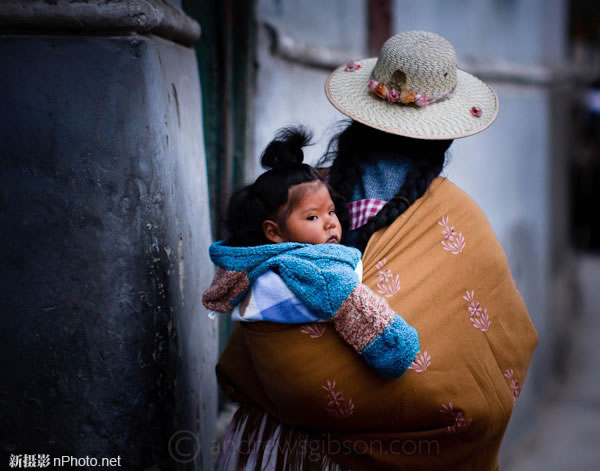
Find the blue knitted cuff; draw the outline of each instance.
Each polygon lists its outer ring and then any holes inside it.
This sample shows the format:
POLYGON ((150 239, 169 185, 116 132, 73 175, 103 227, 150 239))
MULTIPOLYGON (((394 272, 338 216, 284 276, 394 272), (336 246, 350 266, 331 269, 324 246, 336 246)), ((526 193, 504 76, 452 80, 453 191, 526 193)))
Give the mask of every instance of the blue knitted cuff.
POLYGON ((416 329, 408 324, 399 314, 395 319, 385 328, 381 334, 373 339, 361 352, 367 363, 376 370, 383 377, 391 379, 400 377, 410 366, 418 353, 420 349, 419 338, 416 329))

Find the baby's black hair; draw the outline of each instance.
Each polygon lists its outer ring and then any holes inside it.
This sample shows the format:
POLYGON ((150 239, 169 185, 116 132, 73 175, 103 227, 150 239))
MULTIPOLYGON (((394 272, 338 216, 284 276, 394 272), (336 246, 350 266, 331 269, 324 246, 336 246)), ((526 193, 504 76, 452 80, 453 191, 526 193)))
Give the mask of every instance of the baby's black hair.
POLYGON ((309 165, 302 163, 304 159, 302 148, 309 145, 312 135, 308 130, 301 126, 280 129, 273 140, 268 144, 261 157, 261 165, 269 170, 259 176, 255 182, 234 192, 229 202, 225 224, 229 234, 228 245, 237 246, 253 246, 271 243, 264 234, 262 225, 265 220, 274 220, 282 227, 297 201, 301 199, 305 192, 299 191, 289 194, 290 187, 306 182, 318 182, 325 184, 317 171, 309 165))

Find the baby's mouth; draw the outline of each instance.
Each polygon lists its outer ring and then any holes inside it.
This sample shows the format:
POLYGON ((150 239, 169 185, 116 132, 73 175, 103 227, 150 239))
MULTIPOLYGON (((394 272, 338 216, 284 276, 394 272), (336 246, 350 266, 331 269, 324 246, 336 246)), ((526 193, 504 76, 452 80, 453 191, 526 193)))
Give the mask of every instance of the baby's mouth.
POLYGON ((339 243, 339 239, 338 236, 334 236, 336 235, 332 236, 325 242, 328 243, 333 243, 337 244, 339 243))

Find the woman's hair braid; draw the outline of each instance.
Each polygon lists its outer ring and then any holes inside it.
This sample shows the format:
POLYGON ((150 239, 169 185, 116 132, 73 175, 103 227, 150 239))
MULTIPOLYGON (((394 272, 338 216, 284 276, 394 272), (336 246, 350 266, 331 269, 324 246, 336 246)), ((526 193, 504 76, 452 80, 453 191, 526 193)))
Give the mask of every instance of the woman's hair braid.
POLYGON ((326 154, 319 164, 333 161, 329 174, 329 184, 340 197, 340 203, 336 203, 336 210, 346 237, 349 231, 350 219, 346 204, 350 201, 356 184, 360 178, 360 163, 376 160, 378 154, 394 155, 410 159, 412 163, 412 167, 399 191, 381 211, 364 225, 357 229, 358 238, 354 245, 363 252, 371 235, 379 229, 390 225, 419 198, 424 195, 434 178, 441 174, 445 161, 445 155, 453 140, 419 140, 391 134, 374 129, 353 120, 345 129, 330 141, 326 154))

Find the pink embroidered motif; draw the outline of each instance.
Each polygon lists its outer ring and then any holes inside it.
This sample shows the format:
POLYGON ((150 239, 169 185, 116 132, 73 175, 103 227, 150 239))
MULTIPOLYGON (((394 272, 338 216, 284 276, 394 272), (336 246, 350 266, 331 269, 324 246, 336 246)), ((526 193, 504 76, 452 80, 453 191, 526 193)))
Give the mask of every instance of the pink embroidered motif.
POLYGON ((382 295, 386 297, 393 297, 400 289, 400 283, 399 274, 393 275, 390 269, 384 269, 384 265, 386 264, 386 257, 375 265, 378 271, 378 277, 379 281, 377 284, 377 292, 382 295))
POLYGON ((299 330, 303 333, 308 335, 312 338, 317 338, 323 335, 326 329, 326 325, 319 323, 308 324, 304 326, 299 330))
POLYGON ((421 353, 419 353, 409 368, 413 370, 417 373, 421 373, 427 370, 431 363, 431 357, 426 350, 421 353))
POLYGON ((465 240, 461 232, 456 233, 455 228, 448 225, 448 215, 442 217, 442 219, 437 223, 445 228, 442 231, 442 235, 444 236, 444 240, 440 241, 444 250, 449 251, 453 254, 456 255, 462 252, 465 246, 465 240))
POLYGON ((349 212, 350 220, 350 230, 354 230, 367 223, 369 219, 375 216, 388 202, 375 199, 364 199, 362 200, 354 201, 346 205, 349 212))
POLYGON ((354 405, 351 398, 347 400, 343 397, 342 393, 334 391, 336 384, 335 380, 331 381, 327 380, 326 385, 321 387, 328 393, 327 398, 328 402, 327 407, 329 414, 338 419, 343 419, 352 415, 354 411, 354 405))
POLYGON ((513 369, 506 369, 504 373, 504 377, 510 381, 509 386, 511 390, 513 399, 513 403, 516 403, 521 391, 521 387, 519 383, 514 374, 513 369))
POLYGON ((439 411, 443 413, 451 416, 453 421, 452 424, 446 427, 446 432, 453 433, 465 430, 469 428, 472 422, 472 418, 465 418, 463 410, 454 409, 452 402, 448 402, 448 404, 442 404, 442 408, 439 411))
POLYGON ((463 299, 470 303, 467 308, 469 312, 469 318, 473 326, 485 333, 490 327, 491 323, 489 316, 487 312, 487 308, 482 309, 480 303, 474 300, 474 292, 473 290, 467 291, 463 299))

